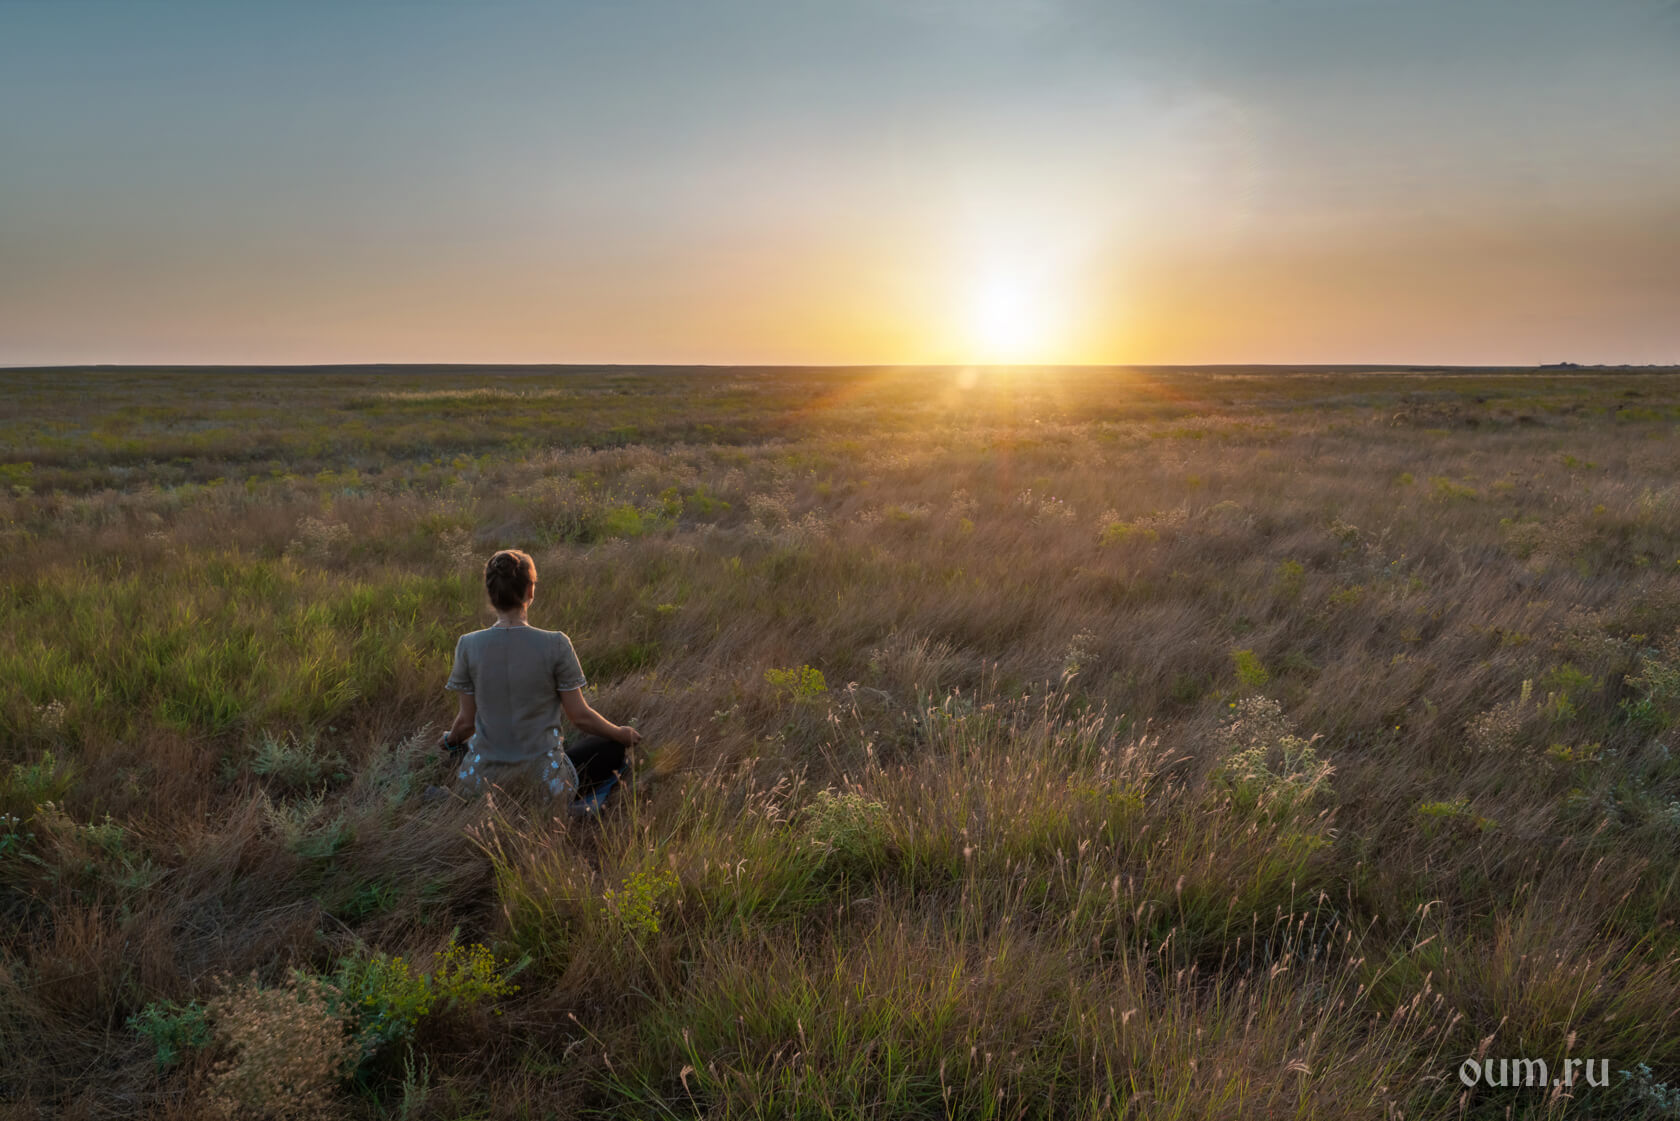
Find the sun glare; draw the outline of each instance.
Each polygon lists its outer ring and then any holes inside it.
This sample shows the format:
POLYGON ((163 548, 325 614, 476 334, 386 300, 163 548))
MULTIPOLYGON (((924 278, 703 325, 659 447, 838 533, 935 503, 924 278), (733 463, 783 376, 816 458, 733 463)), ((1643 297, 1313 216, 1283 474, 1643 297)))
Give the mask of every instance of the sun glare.
POLYGON ((969 327, 976 359, 983 362, 1010 363, 1044 359, 1051 344, 1052 309, 1046 291, 1028 276, 1017 273, 1000 272, 983 277, 971 295, 969 327))

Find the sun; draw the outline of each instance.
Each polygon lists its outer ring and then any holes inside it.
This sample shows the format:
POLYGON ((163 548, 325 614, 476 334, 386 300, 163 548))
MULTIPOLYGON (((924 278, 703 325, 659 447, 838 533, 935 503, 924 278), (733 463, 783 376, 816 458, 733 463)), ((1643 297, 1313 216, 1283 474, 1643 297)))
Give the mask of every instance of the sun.
POLYGON ((1042 360, 1054 344, 1054 308, 1047 288, 1027 272, 998 270, 981 276, 969 296, 969 333, 976 360, 988 363, 1014 363, 1042 360))

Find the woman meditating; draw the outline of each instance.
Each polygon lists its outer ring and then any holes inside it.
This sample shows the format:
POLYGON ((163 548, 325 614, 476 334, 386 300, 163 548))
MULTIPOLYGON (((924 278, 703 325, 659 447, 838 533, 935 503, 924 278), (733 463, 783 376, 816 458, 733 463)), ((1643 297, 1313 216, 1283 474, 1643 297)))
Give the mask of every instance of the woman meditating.
POLYGON ((456 777, 465 792, 523 787, 564 803, 608 783, 625 767, 625 749, 641 741, 635 728, 613 724, 591 707, 582 695, 585 678, 567 634, 532 627, 526 613, 535 596, 536 568, 530 555, 518 550, 501 550, 492 556, 485 567, 485 591, 499 618, 492 626, 460 636, 446 688, 460 693, 460 712, 442 740, 446 749, 465 752, 456 777), (562 712, 584 734, 571 749, 563 748, 560 725, 562 712))

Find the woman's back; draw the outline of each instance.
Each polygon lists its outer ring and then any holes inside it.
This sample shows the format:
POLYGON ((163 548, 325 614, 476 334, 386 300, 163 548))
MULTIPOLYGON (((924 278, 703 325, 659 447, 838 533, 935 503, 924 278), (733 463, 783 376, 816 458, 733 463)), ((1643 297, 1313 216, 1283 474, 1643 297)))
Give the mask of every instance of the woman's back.
POLYGON ((446 688, 473 694, 476 702, 476 750, 486 762, 511 763, 525 762, 551 749, 564 715, 560 693, 582 687, 587 683, 568 635, 525 625, 511 626, 496 625, 460 636, 456 647, 454 665, 446 688))

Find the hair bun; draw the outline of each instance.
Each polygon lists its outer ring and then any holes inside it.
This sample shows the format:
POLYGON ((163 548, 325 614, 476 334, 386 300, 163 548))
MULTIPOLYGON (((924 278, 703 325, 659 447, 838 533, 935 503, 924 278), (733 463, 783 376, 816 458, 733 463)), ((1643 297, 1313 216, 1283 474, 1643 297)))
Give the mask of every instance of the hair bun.
POLYGON ((487 562, 484 570, 486 590, 493 605, 499 610, 511 610, 527 599, 536 579, 536 567, 529 555, 517 549, 498 550, 487 562))

